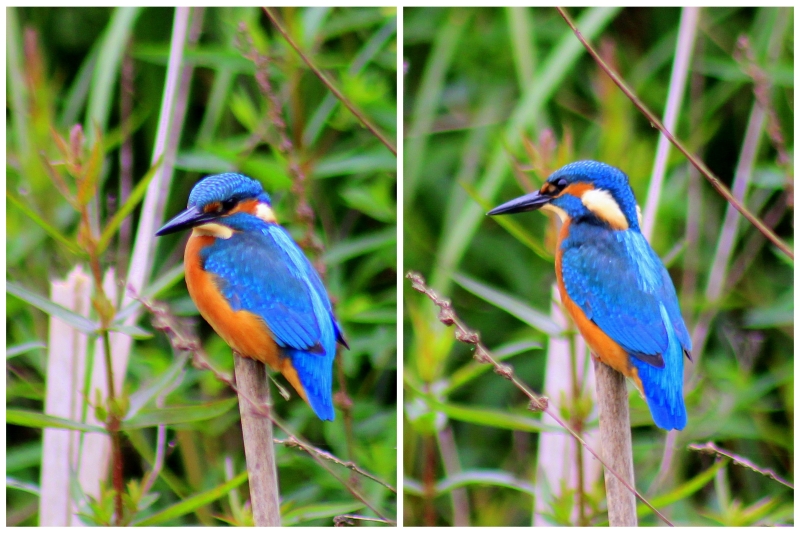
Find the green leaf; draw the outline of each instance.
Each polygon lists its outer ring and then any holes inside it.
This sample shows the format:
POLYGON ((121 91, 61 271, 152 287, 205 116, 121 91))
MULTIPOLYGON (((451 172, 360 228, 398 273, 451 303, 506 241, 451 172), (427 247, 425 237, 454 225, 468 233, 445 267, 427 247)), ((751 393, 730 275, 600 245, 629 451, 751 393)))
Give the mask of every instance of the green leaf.
POLYGON ((6 476, 10 475, 16 472, 20 472, 33 467, 40 467, 42 459, 42 442, 40 438, 17 446, 12 445, 7 447, 6 466, 6 476))
POLYGON ((138 340, 152 338, 154 334, 136 325, 128 325, 116 322, 109 326, 109 331, 117 331, 138 340))
POLYGON ((162 524, 169 521, 194 512, 204 506, 221 498, 226 496, 229 492, 247 481, 248 477, 246 469, 234 478, 210 490, 184 500, 176 504, 135 523, 138 526, 150 526, 162 524))
POLYGON ((281 526, 291 526, 318 519, 334 517, 334 516, 353 513, 366 507, 363 503, 350 501, 351 502, 328 502, 320 504, 300 507, 293 509, 281 517, 281 526))
MULTIPOLYGON (((142 292, 141 297, 147 299, 151 299, 159 297, 165 291, 177 284, 184 276, 184 268, 182 263, 180 263, 162 274, 155 280, 146 286, 142 292)), ((126 306, 119 310, 114 319, 114 324, 121 324, 130 316, 140 308, 142 304, 139 300, 134 299, 126 306)))
MULTIPOLYGON (((538 256, 547 260, 551 260, 553 255, 546 250, 536 239, 525 230, 522 224, 512 217, 504 216, 489 217, 506 230, 519 241, 534 252, 538 256)), ((462 187, 473 200, 479 204, 484 212, 487 212, 496 206, 479 195, 475 188, 469 184, 464 182, 459 182, 462 187)))
POLYGON ((239 90, 230 95, 229 107, 232 113, 242 126, 251 132, 255 131, 258 127, 260 114, 257 108, 253 102, 243 91, 239 90))
POLYGON ((473 424, 504 429, 531 432, 539 432, 543 431, 560 432, 565 431, 559 426, 549 425, 535 418, 533 413, 527 416, 518 415, 507 411, 462 406, 443 402, 435 398, 431 395, 419 392, 419 398, 426 403, 431 410, 440 412, 453 419, 473 424))
POLYGON ((99 42, 99 53, 96 67, 94 68, 87 105, 87 112, 84 129, 87 130, 87 140, 90 144, 95 142, 93 124, 97 124, 101 130, 106 130, 108 123, 108 117, 113 107, 112 98, 117 87, 116 82, 124 54, 130 38, 130 34, 142 9, 142 7, 124 6, 115 8, 99 42))
MULTIPOLYGON (((253 62, 247 59, 238 51, 231 49, 212 46, 201 46, 193 50, 183 50, 183 60, 185 65, 192 65, 196 67, 204 67, 215 70, 223 68, 229 69, 237 73, 251 75, 256 71, 253 62)), ((171 47, 167 44, 158 44, 140 43, 133 47, 133 56, 137 59, 157 65, 167 66, 169 60, 171 47)))
POLYGON ((140 387, 137 391, 130 396, 127 418, 132 418, 136 416, 141 409, 157 396, 163 395, 165 391, 170 390, 179 383, 183 376, 184 367, 189 356, 189 352, 182 352, 172 363, 167 370, 160 373, 155 381, 151 384, 140 387))
POLYGON ((121 426, 123 430, 136 429, 161 425, 171 425, 191 423, 212 419, 222 415, 238 404, 238 398, 234 397, 218 401, 196 405, 148 410, 143 410, 132 417, 123 421, 121 426))
POLYGON ((271 156, 256 154, 252 154, 246 160, 242 162, 241 169, 243 173, 261 182, 265 187, 267 191, 273 192, 279 190, 288 190, 292 184, 292 179, 287 173, 287 166, 283 164, 271 156))
POLYGON ((55 428, 75 430, 85 432, 90 432, 107 433, 105 428, 101 426, 92 425, 66 419, 33 411, 21 409, 6 409, 6 422, 9 424, 34 428, 55 428))
POLYGON ((323 259, 329 267, 389 246, 396 246, 397 240, 397 227, 393 225, 383 230, 371 233, 352 239, 342 241, 329 248, 324 255, 323 259))
POLYGON ((192 171, 202 173, 219 173, 232 172, 236 170, 236 166, 226 158, 214 153, 200 149, 193 149, 195 150, 182 151, 177 154, 175 164, 175 168, 188 171, 192 171))
POLYGON ((58 318, 78 330, 88 334, 92 334, 96 332, 98 326, 95 322, 56 303, 39 295, 12 281, 6 281, 7 292, 20 299, 39 309, 52 317, 58 318))
POLYGON ((97 249, 97 253, 100 254, 105 250, 123 222, 133 211, 143 198, 151 181, 154 177, 163 160, 163 154, 158 160, 148 171, 141 181, 135 187, 126 201, 117 211, 105 227, 98 242, 97 249))
POLYGON ((551 336, 559 336, 563 334, 563 329, 545 314, 537 310, 515 298, 479 282, 463 274, 454 274, 453 279, 466 290, 502 309, 539 331, 551 336))
POLYGON ((378 172, 397 172, 397 158, 381 147, 368 153, 360 153, 356 151, 334 154, 324 157, 317 163, 312 172, 312 176, 317 179, 356 174, 370 174, 378 172))
POLYGON ((497 486, 517 490, 533 496, 535 488, 532 484, 516 478, 509 472, 493 470, 469 470, 453 474, 448 476, 436 484, 436 491, 437 495, 446 494, 453 490, 464 487, 479 486, 497 486))
MULTIPOLYGON (((729 460, 726 459, 716 462, 706 470, 667 493, 650 499, 649 500, 654 507, 659 508, 664 507, 673 503, 687 499, 693 494, 705 487, 714 477, 718 471, 729 463, 729 460)), ((637 516, 642 517, 652 513, 652 510, 647 506, 643 504, 637 505, 637 516)))
POLYGON ((24 343, 18 345, 12 346, 7 347, 6 354, 6 358, 9 359, 28 352, 38 349, 46 349, 47 345, 43 342, 39 341, 34 341, 30 342, 24 343))
POLYGON ((34 484, 26 482, 13 478, 6 476, 6 487, 8 488, 20 490, 26 492, 35 496, 40 497, 41 495, 40 487, 34 484))
POLYGON ((83 255, 82 251, 76 244, 63 234, 56 228, 42 218, 23 201, 7 190, 6 194, 10 204, 15 206, 46 232, 46 233, 72 253, 78 255, 83 255))
POLYGON ((343 189, 340 194, 348 206, 382 222, 389 223, 394 222, 396 218, 394 197, 395 181, 391 179, 380 179, 362 183, 356 183, 343 189))

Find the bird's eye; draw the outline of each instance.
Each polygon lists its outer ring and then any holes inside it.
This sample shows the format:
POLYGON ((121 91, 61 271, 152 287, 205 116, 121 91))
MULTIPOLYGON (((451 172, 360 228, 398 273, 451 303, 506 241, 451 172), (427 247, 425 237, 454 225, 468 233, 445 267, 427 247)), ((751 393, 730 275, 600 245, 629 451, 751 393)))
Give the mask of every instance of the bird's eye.
POLYGON ((567 181, 565 178, 561 178, 556 182, 556 186, 557 186, 559 190, 563 190, 567 185, 567 181))
POLYGON ((237 203, 238 202, 234 199, 226 199, 228 200, 224 200, 221 204, 221 212, 225 212, 229 211, 233 209, 237 203))

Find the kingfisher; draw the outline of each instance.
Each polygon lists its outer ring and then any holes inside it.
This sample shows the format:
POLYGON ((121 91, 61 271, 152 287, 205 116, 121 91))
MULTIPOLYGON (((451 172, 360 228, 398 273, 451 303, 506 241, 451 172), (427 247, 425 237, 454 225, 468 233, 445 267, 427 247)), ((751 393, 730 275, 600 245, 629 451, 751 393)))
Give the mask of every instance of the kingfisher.
POLYGON ((260 361, 281 372, 321 420, 333 420, 332 371, 337 342, 349 348, 335 317, 325 287, 310 262, 286 230, 277 223, 269 196, 257 181, 238 173, 225 173, 207 177, 196 184, 190 194, 187 208, 164 225, 155 235, 160 236, 192 228, 184 256, 185 278, 189 293, 202 316, 237 354, 260 361))
POLYGON ((567 165, 553 173, 539 190, 507 202, 489 211, 488 215, 512 214, 540 209, 555 213, 562 222, 557 241, 555 259, 556 280, 562 302, 595 357, 632 380, 645 398, 656 426, 666 430, 681 430, 686 426, 687 416, 683 396, 683 355, 691 360, 691 341, 681 314, 675 289, 668 272, 641 232, 639 208, 626 174, 614 167, 597 161, 579 161, 567 165))

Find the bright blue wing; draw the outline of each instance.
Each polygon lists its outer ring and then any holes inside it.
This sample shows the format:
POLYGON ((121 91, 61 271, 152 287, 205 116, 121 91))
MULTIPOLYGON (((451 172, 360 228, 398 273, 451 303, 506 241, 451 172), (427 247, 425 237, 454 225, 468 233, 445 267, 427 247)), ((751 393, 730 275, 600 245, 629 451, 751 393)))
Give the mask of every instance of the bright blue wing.
POLYGON ((679 310, 675 313, 669 312, 669 307, 677 308, 677 297, 666 269, 641 235, 633 231, 615 232, 595 231, 591 228, 573 228, 571 234, 563 243, 562 269, 565 288, 570 298, 607 334, 627 351, 635 355, 654 356, 662 354, 667 350, 669 342, 668 334, 660 309, 661 303, 665 305, 674 328, 678 323, 685 332, 679 310), (588 235, 576 235, 583 231, 588 235))

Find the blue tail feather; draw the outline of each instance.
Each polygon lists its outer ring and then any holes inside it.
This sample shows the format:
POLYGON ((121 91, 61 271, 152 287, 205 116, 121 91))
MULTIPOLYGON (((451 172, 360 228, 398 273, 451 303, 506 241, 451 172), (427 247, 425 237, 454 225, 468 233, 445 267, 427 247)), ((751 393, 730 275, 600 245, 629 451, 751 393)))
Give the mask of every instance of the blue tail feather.
POLYGON ((325 421, 332 421, 335 417, 332 396, 332 368, 334 357, 296 350, 288 349, 285 354, 291 358, 294 367, 303 386, 308 402, 318 417, 325 421))
POLYGON ((637 368, 644 392, 645 397, 653 419, 658 427, 667 430, 675 429, 682 430, 687 424, 687 415, 683 397, 683 349, 663 304, 661 304, 661 313, 668 335, 668 349, 663 355, 665 364, 663 368, 657 368, 631 357, 632 364, 637 368))

